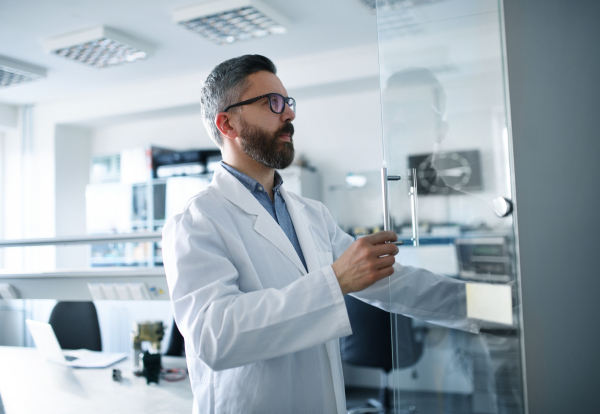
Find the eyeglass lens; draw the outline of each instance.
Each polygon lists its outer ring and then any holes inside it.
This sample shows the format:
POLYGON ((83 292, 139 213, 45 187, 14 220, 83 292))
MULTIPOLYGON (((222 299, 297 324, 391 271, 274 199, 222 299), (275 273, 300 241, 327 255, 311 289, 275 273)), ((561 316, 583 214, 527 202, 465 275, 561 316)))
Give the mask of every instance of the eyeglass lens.
POLYGON ((282 96, 281 95, 273 94, 274 95, 270 95, 270 105, 274 112, 278 113, 282 113, 284 109, 285 102, 282 96))
MULTIPOLYGON (((281 95, 277 94, 273 94, 271 95, 270 96, 270 105, 272 110, 277 113, 283 113, 284 109, 285 102, 285 98, 281 95)), ((292 110, 293 111, 295 112, 295 100, 292 98, 288 98, 288 104, 292 110)))

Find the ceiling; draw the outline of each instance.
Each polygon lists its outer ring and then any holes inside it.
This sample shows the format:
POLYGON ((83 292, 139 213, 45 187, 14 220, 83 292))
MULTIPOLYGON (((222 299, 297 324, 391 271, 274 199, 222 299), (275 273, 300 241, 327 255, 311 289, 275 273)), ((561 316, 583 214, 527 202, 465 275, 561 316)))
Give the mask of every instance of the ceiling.
POLYGON ((290 20, 288 33, 226 45, 219 46, 172 23, 172 9, 200 2, 191 0, 3 0, 0 3, 0 56, 47 68, 47 79, 0 89, 0 102, 8 104, 26 104, 70 97, 110 88, 208 71, 217 64, 231 57, 249 53, 264 54, 275 61, 288 58, 373 43, 377 41, 376 17, 357 0, 313 0, 263 1, 290 20), (102 69, 93 68, 52 55, 44 54, 42 46, 42 39, 102 24, 108 26, 156 46, 156 52, 146 60, 102 69))

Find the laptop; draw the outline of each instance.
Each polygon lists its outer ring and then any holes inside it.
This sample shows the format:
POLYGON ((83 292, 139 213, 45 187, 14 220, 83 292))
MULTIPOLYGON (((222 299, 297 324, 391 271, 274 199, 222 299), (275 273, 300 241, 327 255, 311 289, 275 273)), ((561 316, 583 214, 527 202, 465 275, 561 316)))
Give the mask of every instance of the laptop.
POLYGON ((63 352, 57 339, 51 324, 30 320, 26 320, 27 326, 33 338, 35 344, 43 358, 54 363, 75 368, 104 368, 113 364, 126 358, 128 354, 122 353, 107 353, 92 351, 84 349, 63 352))

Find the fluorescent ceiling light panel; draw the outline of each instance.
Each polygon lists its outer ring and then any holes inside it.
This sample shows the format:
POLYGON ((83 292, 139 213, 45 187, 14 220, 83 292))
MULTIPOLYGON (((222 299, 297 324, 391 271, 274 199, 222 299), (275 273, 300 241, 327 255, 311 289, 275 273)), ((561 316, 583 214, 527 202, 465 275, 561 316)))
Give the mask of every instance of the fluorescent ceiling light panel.
POLYGON ((105 26, 97 26, 91 28, 49 38, 44 41, 44 49, 46 53, 50 53, 97 68, 104 68, 145 59, 153 52, 153 47, 145 43, 105 26))
POLYGON ((387 9, 397 7, 411 7, 437 3, 442 0, 359 0, 362 4, 366 6, 369 10, 375 11, 377 8, 382 9, 387 9))
POLYGON ((362 175, 356 175, 351 173, 346 176, 345 180, 347 184, 351 187, 355 188, 357 187, 359 188, 364 187, 367 181, 367 177, 362 175))
POLYGON ((24 83, 44 78, 46 77, 46 69, 10 59, 0 57, 0 88, 7 87, 12 85, 24 83))
POLYGON ((257 0, 214 0, 176 9, 173 13, 173 21, 181 26, 198 34, 218 44, 225 44, 262 37, 272 34, 283 34, 288 30, 283 26, 289 24, 288 20, 270 7, 257 0))

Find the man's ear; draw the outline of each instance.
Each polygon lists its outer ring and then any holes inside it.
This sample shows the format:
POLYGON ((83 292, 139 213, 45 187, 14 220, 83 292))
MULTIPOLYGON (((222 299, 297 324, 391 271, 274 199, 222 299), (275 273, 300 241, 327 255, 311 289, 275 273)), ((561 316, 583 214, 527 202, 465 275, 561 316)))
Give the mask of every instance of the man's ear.
POLYGON ((219 112, 215 118, 215 123, 220 132, 222 133, 225 138, 235 139, 238 135, 236 129, 231 123, 230 114, 223 112, 219 112))

